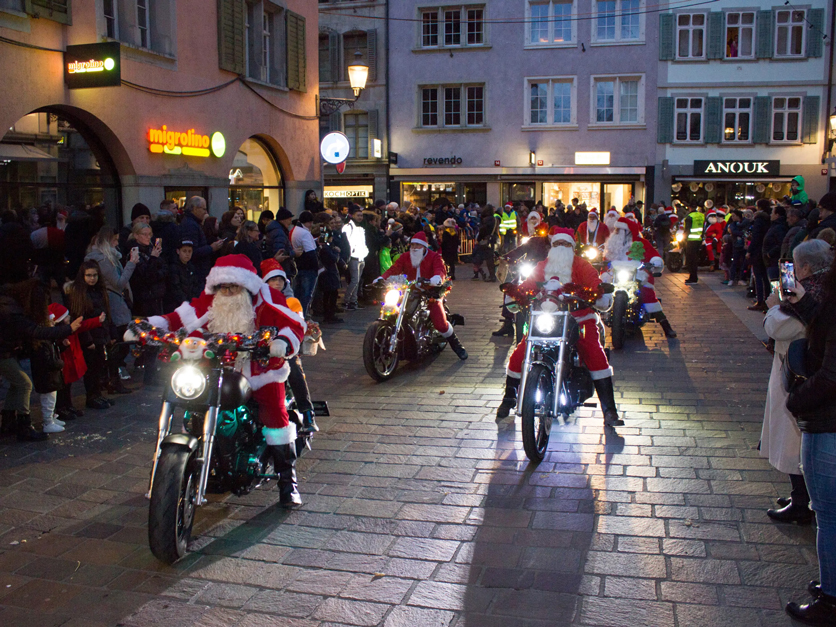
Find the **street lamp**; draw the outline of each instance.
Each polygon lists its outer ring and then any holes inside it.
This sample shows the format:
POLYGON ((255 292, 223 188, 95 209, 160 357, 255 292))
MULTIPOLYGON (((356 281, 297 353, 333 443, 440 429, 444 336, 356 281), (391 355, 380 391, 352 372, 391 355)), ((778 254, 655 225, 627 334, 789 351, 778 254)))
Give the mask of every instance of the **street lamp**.
POLYGON ((338 111, 345 105, 349 108, 353 108, 361 93, 365 89, 368 77, 369 67, 362 60, 362 53, 358 51, 354 54, 355 59, 353 63, 347 67, 348 78, 355 97, 354 99, 346 98, 318 98, 319 117, 326 117, 338 111))

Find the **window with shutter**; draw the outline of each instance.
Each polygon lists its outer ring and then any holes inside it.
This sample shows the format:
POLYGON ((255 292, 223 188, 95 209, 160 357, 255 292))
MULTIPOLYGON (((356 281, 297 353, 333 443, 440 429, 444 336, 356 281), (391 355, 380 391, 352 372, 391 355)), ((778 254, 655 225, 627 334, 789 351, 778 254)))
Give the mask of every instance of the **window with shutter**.
POLYGON ((722 119, 722 98, 718 97, 707 97, 706 102, 705 139, 705 143, 720 143, 723 134, 722 119))
POLYGON ((755 38, 755 12, 749 11, 745 12, 729 12, 725 14, 725 58, 754 58, 755 54, 754 46, 755 38))
POLYGON ((377 41, 376 30, 366 31, 367 55, 366 61, 369 69, 367 79, 369 83, 375 83, 377 76, 377 41))
POLYGON ((707 59, 722 59, 724 55, 724 14, 721 12, 711 12, 709 15, 707 39, 708 37, 707 54, 707 59))
POLYGON ((801 141, 801 129, 802 97, 795 97, 778 96, 773 98, 771 103, 772 131, 771 142, 778 142, 797 143, 801 141))
POLYGON ((28 0, 27 5, 27 11, 33 16, 51 20, 68 25, 72 25, 71 12, 71 0, 28 0))
POLYGON ((287 87, 292 90, 301 91, 306 91, 306 51, 305 47, 306 33, 305 17, 290 11, 286 11, 286 52, 287 74, 287 87))
POLYGON ((802 142, 806 144, 815 144, 818 140, 819 112, 820 108, 820 96, 808 96, 803 99, 802 126, 802 142))
POLYGON ((823 48, 825 35, 824 28, 824 23, 825 13, 824 9, 818 8, 808 10, 807 19, 809 24, 809 28, 807 44, 807 57, 821 57, 823 54, 823 48))
POLYGON ((704 99, 701 97, 677 96, 675 99, 675 132, 674 141, 677 143, 698 143, 702 141, 703 123, 703 105, 704 99))
POLYGON ((245 11, 244 0, 218 0, 218 42, 219 68, 238 74, 245 74, 246 55, 244 38, 245 32, 245 11))
POLYGON ((674 19, 674 15, 669 13, 659 15, 659 59, 663 61, 667 61, 675 59, 674 37, 675 32, 674 19))
POLYGON ((319 76, 319 81, 320 83, 332 81, 330 69, 330 37, 328 33, 320 33, 319 38, 319 54, 318 58, 319 76))
POLYGON ((773 11, 769 10, 762 10, 757 12, 756 35, 756 56, 758 59, 771 58, 773 55, 773 41, 774 19, 773 11))
POLYGON ((756 97, 754 100, 754 117, 753 142, 757 144, 769 143, 770 113, 771 100, 769 96, 764 97, 756 97))
POLYGON ((657 143, 663 144, 672 143, 673 139, 674 97, 658 97, 657 127, 657 143))
POLYGON ((343 74, 344 80, 349 80, 348 70, 348 66, 352 65, 358 60, 368 65, 368 41, 366 31, 352 31, 343 34, 342 38, 343 42, 343 74), (354 56, 359 52, 359 57, 354 56))
POLYGON ((338 82, 340 79, 340 36, 335 30, 329 33, 329 52, 330 74, 332 82, 338 82))
POLYGON ((374 158, 374 143, 376 139, 379 139, 378 134, 378 110, 368 111, 368 154, 369 158, 374 158))

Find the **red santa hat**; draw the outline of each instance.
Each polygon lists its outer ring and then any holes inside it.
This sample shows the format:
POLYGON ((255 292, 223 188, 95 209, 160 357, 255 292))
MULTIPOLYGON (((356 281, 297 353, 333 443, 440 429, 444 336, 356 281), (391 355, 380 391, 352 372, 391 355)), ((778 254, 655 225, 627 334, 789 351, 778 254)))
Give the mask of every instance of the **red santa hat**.
POLYGON ((527 221, 530 222, 535 222, 535 220, 538 225, 542 220, 542 218, 538 211, 532 211, 527 217, 527 221))
POLYGON ((590 217, 594 217, 595 221, 599 219, 599 215, 597 210, 596 209, 592 209, 592 210, 588 212, 587 219, 588 221, 590 217))
POLYGON ((416 243, 421 245, 425 247, 425 248, 429 248, 426 235, 423 231, 417 233, 410 239, 410 243, 416 243))
POLYGON ((575 244, 574 231, 571 229, 554 226, 549 230, 549 239, 550 243, 554 243, 556 241, 565 241, 573 245, 575 244))
POLYGON ((260 266, 263 282, 265 283, 270 279, 277 277, 281 277, 287 282, 288 278, 280 263, 272 258, 270 258, 263 261, 260 266))
POLYGON ((618 211, 614 209, 610 209, 607 213, 607 217, 614 216, 618 217, 619 215, 618 211))
POLYGON ((209 294, 215 294, 218 285, 227 284, 235 284, 241 286, 253 295, 258 294, 263 284, 262 280, 257 274, 252 262, 245 254, 232 254, 220 257, 209 273, 205 285, 205 292, 209 294))
POLYGON ((712 216, 716 217, 717 216, 716 211, 712 209, 713 210, 708 211, 706 215, 707 218, 712 216))
POLYGON ((68 309, 62 305, 58 303, 53 303, 48 306, 49 318, 53 323, 57 323, 63 320, 68 317, 68 309))
POLYGON ((640 228, 637 222, 626 217, 621 217, 617 222, 615 226, 616 229, 620 229, 627 230, 630 234, 633 241, 639 240, 640 235, 640 228))
POLYGON ((635 215, 633 212, 629 211, 624 213, 624 218, 629 220, 636 221, 635 215))

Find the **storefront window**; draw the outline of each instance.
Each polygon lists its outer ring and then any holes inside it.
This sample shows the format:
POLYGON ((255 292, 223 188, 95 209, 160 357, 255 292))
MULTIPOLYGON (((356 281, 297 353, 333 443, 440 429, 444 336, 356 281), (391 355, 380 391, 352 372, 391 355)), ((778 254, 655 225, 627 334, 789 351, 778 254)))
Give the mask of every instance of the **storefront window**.
POLYGON ((791 193, 789 181, 712 181, 708 180, 700 181, 680 181, 674 180, 671 190, 672 200, 677 200, 688 207, 699 206, 713 207, 726 205, 740 208, 754 205, 757 200, 764 198, 779 200, 791 193))
POLYGON ((230 184, 229 193, 229 207, 243 207, 249 220, 257 221, 261 212, 269 209, 275 213, 283 204, 283 181, 278 168, 269 152, 255 139, 251 138, 246 140, 238 150, 229 173, 230 184))
POLYGON ((462 194, 458 202, 462 204, 475 203, 481 206, 487 204, 487 183, 464 183, 462 186, 462 194))
POLYGON ((339 209, 343 207, 347 207, 349 202, 368 208, 372 205, 373 199, 373 185, 342 185, 338 186, 325 186, 323 203, 326 209, 339 209))
POLYGON ((409 201, 420 208, 424 208, 432 206, 436 201, 444 197, 454 203, 456 198, 457 187, 455 182, 428 183, 422 182, 409 183, 402 183, 402 202, 409 201))
POLYGON ((535 200, 536 186, 534 182, 524 182, 520 183, 506 183, 502 184, 502 204, 509 202, 513 203, 517 202, 521 202, 530 208, 534 206, 535 200))
POLYGON ((182 210, 183 209, 188 198, 195 196, 200 196, 208 201, 208 189, 204 187, 195 187, 179 188, 165 187, 165 196, 166 200, 174 200, 177 204, 178 209, 182 210))
POLYGON ((565 205, 570 205, 573 198, 578 198, 580 203, 585 203, 589 209, 600 207, 600 194, 601 182, 566 182, 543 183, 543 201, 546 206, 554 208, 559 200, 565 205))

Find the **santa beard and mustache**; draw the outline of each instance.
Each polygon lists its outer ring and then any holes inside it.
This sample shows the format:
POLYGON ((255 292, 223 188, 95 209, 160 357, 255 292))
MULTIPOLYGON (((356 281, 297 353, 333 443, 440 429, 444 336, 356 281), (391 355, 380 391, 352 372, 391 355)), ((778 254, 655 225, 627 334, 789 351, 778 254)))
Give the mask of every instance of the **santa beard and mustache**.
POLYGON ((411 263, 414 268, 418 268, 423 260, 426 253, 426 250, 422 248, 418 250, 410 250, 409 253, 411 263))
POLYGON ((213 333, 232 333, 250 335, 255 331, 255 318, 251 295, 244 289, 238 294, 229 296, 218 293, 214 295, 213 302, 208 311, 209 315, 208 330, 213 333))
POLYGON ((544 271, 544 277, 546 281, 555 277, 563 284, 572 282, 572 269, 575 255, 573 247, 561 246, 551 247, 549 251, 544 271))
POLYGON ((605 216, 604 222, 610 232, 614 231, 615 225, 619 219, 618 215, 612 214, 614 215, 609 214, 605 216))
POLYGON ((629 233, 623 229, 615 229, 606 242, 604 248, 604 257, 610 261, 623 261, 627 260, 627 254, 632 245, 632 239, 629 233))

